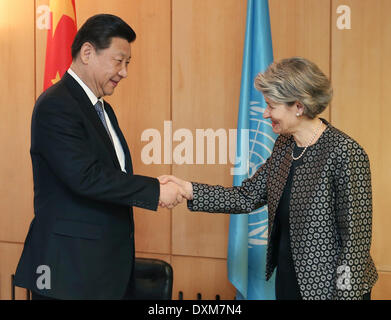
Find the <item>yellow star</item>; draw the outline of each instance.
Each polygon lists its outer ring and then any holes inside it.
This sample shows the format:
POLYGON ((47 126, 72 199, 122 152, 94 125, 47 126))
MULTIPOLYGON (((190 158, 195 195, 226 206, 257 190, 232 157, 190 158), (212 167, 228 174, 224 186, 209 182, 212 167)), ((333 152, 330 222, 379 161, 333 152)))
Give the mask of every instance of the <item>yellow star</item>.
POLYGON ((56 74, 56 77, 55 78, 51 80, 52 84, 53 84, 57 83, 60 79, 60 75, 58 71, 56 74))
POLYGON ((54 31, 56 30, 57 26, 63 15, 67 15, 68 16, 75 21, 76 19, 73 7, 72 2, 71 0, 50 0, 50 10, 52 13, 52 36, 54 36, 54 31))

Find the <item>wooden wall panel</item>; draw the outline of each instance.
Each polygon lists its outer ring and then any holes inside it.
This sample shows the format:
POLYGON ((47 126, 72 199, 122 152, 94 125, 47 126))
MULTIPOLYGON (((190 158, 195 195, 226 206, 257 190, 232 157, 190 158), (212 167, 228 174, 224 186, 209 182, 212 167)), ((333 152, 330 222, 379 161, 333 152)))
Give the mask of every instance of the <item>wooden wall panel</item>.
POLYGON ((391 271, 391 239, 389 229, 391 222, 389 211, 391 204, 390 192, 391 170, 391 152, 388 147, 391 137, 388 121, 391 116, 390 106, 391 102, 391 84, 389 77, 391 66, 390 55, 391 57, 391 22, 388 15, 391 10, 391 2, 387 0, 379 0, 375 1, 365 0, 356 1, 334 0, 333 4, 334 22, 337 18, 336 9, 340 4, 347 5, 351 8, 351 30, 339 30, 334 24, 333 31, 332 54, 333 58, 332 71, 332 79, 335 89, 335 96, 331 116, 333 124, 350 135, 363 146, 368 154, 371 164, 373 196, 373 231, 372 252, 377 268, 381 271, 391 271))
POLYGON ((199 292, 202 296, 202 300, 215 300, 218 294, 222 300, 233 300, 237 291, 227 279, 226 263, 226 259, 214 259, 195 257, 173 256, 172 259, 172 265, 174 269, 173 299, 178 299, 180 290, 183 294, 183 299, 188 300, 196 300, 199 292))
POLYGON ((373 300, 391 300, 391 272, 379 272, 379 279, 377 283, 375 285, 372 291, 371 298, 373 300))
POLYGON ((156 254, 152 253, 136 252, 136 257, 143 258, 155 259, 162 260, 170 264, 171 264, 171 255, 156 254))
MULTIPOLYGON (((317 64, 326 75, 330 77, 330 12, 331 0, 323 0, 319 1, 307 0, 269 0, 271 27, 274 57, 275 61, 294 56, 301 56, 310 60, 317 64)), ((330 109, 329 107, 320 115, 329 121, 330 118, 330 109)))
MULTIPOLYGON (((192 162, 196 162, 196 129, 204 129, 211 128, 215 130, 223 127, 228 134, 228 129, 236 127, 239 96, 243 45, 245 28, 246 6, 246 1, 228 0, 209 1, 205 0, 173 0, 172 26, 172 48, 173 52, 172 81, 172 109, 173 131, 183 128, 191 130, 194 143, 193 147, 194 153, 192 162)), ((226 254, 229 216, 194 213, 189 213, 184 204, 173 210, 172 239, 172 250, 173 254, 195 255, 225 258, 226 254)), ((215 184, 232 185, 233 178, 230 174, 230 169, 233 165, 229 164, 202 165, 192 164, 173 164, 173 173, 178 176, 189 180, 215 184)), ((176 142, 172 145, 174 149, 180 143, 176 142)), ((216 155, 216 164, 220 160, 216 155)), ((204 158, 206 164, 206 152, 204 158)))
MULTIPOLYGON (((45 64, 46 47, 47 35, 47 30, 37 26, 35 27, 36 31, 35 44, 35 54, 36 58, 35 61, 35 65, 36 73, 35 71, 36 87, 36 97, 37 99, 43 90, 43 84, 45 64)), ((38 8, 42 6, 49 6, 49 0, 35 0, 36 4, 35 9, 37 19, 41 19, 41 16, 45 14, 42 12, 38 12, 38 8)))
MULTIPOLYGON (((20 244, 8 243, 0 242, 0 300, 10 300, 12 296, 11 283, 11 275, 15 273, 18 262, 24 245, 20 244)), ((20 300, 26 300, 27 296, 27 291, 23 288, 15 287, 15 299, 20 300)))
POLYGON ((29 222, 33 214, 32 181, 32 173, 29 150, 30 142, 30 125, 31 113, 34 101, 34 3, 30 2, 26 5, 26 1, 20 0, 14 1, 1 1, 0 6, 0 68, 1 72, 0 83, 0 143, 1 147, 0 170, 0 240, 15 242, 24 242, 29 222))

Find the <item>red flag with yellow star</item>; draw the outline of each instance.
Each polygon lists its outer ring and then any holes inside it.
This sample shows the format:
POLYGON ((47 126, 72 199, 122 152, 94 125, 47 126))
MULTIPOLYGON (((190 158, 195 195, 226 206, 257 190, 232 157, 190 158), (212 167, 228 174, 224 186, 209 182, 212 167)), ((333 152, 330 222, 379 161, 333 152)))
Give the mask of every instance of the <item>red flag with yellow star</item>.
POLYGON ((50 4, 51 26, 47 34, 47 41, 45 67, 44 82, 44 90, 45 90, 58 81, 68 69, 72 61, 71 52, 71 46, 77 31, 76 17, 75 0, 50 0, 50 4))

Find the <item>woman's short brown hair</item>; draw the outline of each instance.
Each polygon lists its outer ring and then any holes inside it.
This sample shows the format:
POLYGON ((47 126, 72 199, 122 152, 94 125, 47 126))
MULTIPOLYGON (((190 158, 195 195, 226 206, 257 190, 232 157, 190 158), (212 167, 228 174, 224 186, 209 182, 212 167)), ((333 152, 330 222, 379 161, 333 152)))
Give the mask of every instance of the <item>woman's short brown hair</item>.
POLYGON ((258 74, 255 80, 255 88, 263 93, 264 97, 278 103, 283 103, 287 105, 292 105, 297 101, 301 103, 304 107, 304 115, 312 118, 324 111, 327 106, 332 99, 333 91, 329 80, 316 64, 302 57, 294 57, 285 59, 272 63, 265 72, 258 74))

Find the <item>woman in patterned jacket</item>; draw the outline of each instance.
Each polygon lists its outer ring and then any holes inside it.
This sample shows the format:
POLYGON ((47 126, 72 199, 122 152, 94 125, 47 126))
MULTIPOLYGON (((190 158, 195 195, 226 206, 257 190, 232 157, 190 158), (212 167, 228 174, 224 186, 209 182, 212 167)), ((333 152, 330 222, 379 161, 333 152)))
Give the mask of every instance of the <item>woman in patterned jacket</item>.
POLYGON ((282 60, 269 66, 267 70, 256 77, 255 86, 263 95, 267 104, 263 117, 271 120, 273 130, 278 136, 271 155, 252 177, 246 180, 238 187, 222 187, 184 181, 173 176, 163 176, 159 178, 162 184, 170 180, 179 184, 186 190, 189 209, 193 211, 228 213, 249 213, 262 206, 268 204, 268 242, 266 268, 266 279, 269 280, 276 267, 276 299, 370 299, 370 292, 378 276, 370 253, 372 226, 372 201, 370 168, 368 156, 358 143, 323 119, 318 115, 325 110, 332 97, 332 88, 328 79, 315 64, 303 58, 296 57, 282 60))

